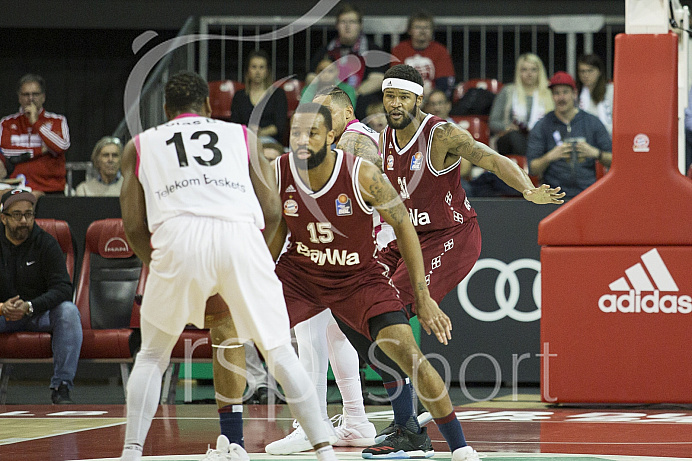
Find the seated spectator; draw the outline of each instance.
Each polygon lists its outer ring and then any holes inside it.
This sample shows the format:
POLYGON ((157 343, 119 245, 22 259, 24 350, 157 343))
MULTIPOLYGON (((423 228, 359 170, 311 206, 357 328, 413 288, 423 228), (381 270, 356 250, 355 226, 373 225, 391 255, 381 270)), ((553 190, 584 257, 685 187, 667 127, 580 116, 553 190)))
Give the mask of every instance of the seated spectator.
POLYGON ((1 219, 0 234, 0 257, 3 269, 0 275, 0 326, 0 332, 34 331, 51 333, 54 373, 50 383, 52 403, 57 404, 73 403, 70 394, 79 359, 82 340, 82 328, 78 308, 71 302, 72 286, 67 270, 63 253, 56 239, 34 223, 34 209, 37 199, 32 193, 19 189, 14 189, 3 194, 0 200, 1 219))
POLYGON ((554 187, 559 186, 569 199, 575 196, 595 182, 596 178, 595 166, 597 161, 609 168, 612 158, 610 136, 602 122, 595 116, 581 110, 576 106, 577 88, 573 78, 565 72, 559 71, 551 79, 549 85, 552 93, 555 109, 538 122, 530 132, 527 148, 527 157, 531 174, 539 176, 545 182, 554 187))
POLYGON ((537 55, 530 53, 525 53, 518 58, 515 69, 514 83, 505 85, 495 99, 493 103, 489 119, 489 126, 495 141, 497 151, 504 155, 526 155, 526 146, 529 132, 544 115, 553 109, 553 102, 544 66, 541 60, 537 55))
POLYGON ((340 81, 338 77, 339 69, 333 58, 329 55, 325 55, 319 62, 314 70, 316 75, 310 84, 304 87, 301 97, 301 101, 306 102, 311 102, 315 95, 326 88, 336 86, 345 92, 351 100, 352 104, 355 109, 357 96, 354 88, 349 84, 340 81))
POLYGON ((43 106, 45 102, 45 80, 40 76, 28 73, 19 80, 17 92, 20 106, 19 112, 3 118, 0 127, 0 155, 5 171, 5 175, 14 178, 24 174, 26 181, 26 186, 32 189, 32 193, 38 197, 46 193, 53 194, 64 194, 66 182, 65 151, 70 147, 70 137, 66 118, 62 115, 46 112, 43 106))
POLYGON ((366 116, 362 123, 364 123, 374 130, 379 133, 387 126, 387 121, 385 111, 382 102, 376 102, 369 104, 366 110, 366 116))
POLYGON ((613 119, 612 121, 614 89, 613 84, 606 82, 605 67, 600 57, 594 54, 589 54, 578 57, 577 66, 577 89, 579 97, 579 108, 598 117, 607 129, 612 138, 613 119))
MULTIPOLYGON (((333 58, 339 69, 339 80, 348 84, 355 88, 359 100, 355 106, 359 108, 356 114, 357 118, 363 117, 368 104, 381 98, 381 86, 387 66, 386 62, 374 67, 366 65, 364 56, 370 51, 383 51, 366 36, 362 33, 363 21, 362 13, 359 8, 348 3, 341 3, 336 13, 336 21, 337 37, 314 53, 310 68, 314 69, 326 53, 333 58)), ((310 84, 314 76, 311 72, 306 78, 306 83, 310 84)))
POLYGON ((455 84, 455 72, 450 55, 445 46, 433 39, 434 25, 432 16, 426 12, 420 11, 410 16, 408 23, 407 31, 410 38, 401 42, 392 49, 392 53, 399 61, 392 60, 391 65, 402 64, 407 64, 419 71, 424 81, 424 94, 428 95, 432 88, 442 90, 449 99, 455 84))
POLYGON ((244 82, 245 88, 235 93, 231 105, 231 122, 247 125, 251 130, 255 131, 263 142, 283 142, 287 121, 288 104, 285 92, 282 88, 272 86, 272 81, 268 56, 263 50, 252 50, 246 59, 247 65, 244 82))
POLYGON ((121 156, 123 147, 120 140, 116 137, 107 136, 102 138, 96 143, 91 156, 91 161, 97 175, 88 179, 77 186, 75 195, 80 196, 105 197, 119 197, 122 186, 123 180, 120 170, 121 156))
POLYGON ((263 153, 265 158, 270 162, 274 160, 285 153, 284 147, 280 144, 275 142, 269 143, 263 143, 263 153))
POLYGON ((428 96, 424 103, 423 111, 441 118, 449 122, 454 122, 454 120, 449 116, 452 106, 451 102, 446 95, 444 91, 435 88, 428 96))

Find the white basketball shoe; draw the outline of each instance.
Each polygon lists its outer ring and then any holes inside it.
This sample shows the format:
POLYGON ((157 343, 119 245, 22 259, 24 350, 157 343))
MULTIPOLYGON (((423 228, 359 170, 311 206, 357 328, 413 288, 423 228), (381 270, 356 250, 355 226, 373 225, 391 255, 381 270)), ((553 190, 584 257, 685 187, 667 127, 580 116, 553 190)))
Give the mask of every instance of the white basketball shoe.
POLYGON ((231 443, 225 435, 219 435, 217 439, 215 450, 209 447, 204 457, 199 461, 249 461, 250 459, 246 451, 239 445, 235 443, 231 443))
POLYGON ((452 455, 452 461, 479 461, 479 456, 477 452, 473 448, 469 446, 465 446, 455 450, 452 455))
POLYGON ((345 414, 340 414, 333 417, 331 421, 336 425, 335 429, 338 439, 334 446, 368 447, 375 443, 374 439, 376 434, 375 426, 371 422, 364 418, 359 421, 355 418, 349 416, 345 414))
MULTIPOLYGON (((313 447, 306 434, 298 421, 294 420, 293 425, 294 429, 295 430, 282 439, 273 442, 267 445, 265 448, 266 453, 273 455, 285 455, 312 450, 313 447)), ((329 429, 329 443, 333 445, 337 442, 338 438, 331 422, 325 422, 329 429)))

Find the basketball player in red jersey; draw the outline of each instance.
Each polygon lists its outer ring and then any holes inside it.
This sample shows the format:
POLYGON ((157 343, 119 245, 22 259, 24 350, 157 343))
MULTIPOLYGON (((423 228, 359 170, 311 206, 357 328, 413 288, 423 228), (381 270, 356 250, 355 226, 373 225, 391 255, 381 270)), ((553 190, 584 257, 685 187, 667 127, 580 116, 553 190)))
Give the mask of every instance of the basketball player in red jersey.
MULTIPOLYGON (((327 373, 330 362, 343 402, 343 416, 335 418, 338 423, 335 429, 338 439, 334 446, 349 446, 366 447, 375 444, 376 428, 368 419, 365 411, 361 384, 358 354, 339 327, 329 309, 324 311, 294 326, 300 361, 312 379, 317 392, 322 419, 329 421, 327 410, 327 373)), ((352 103, 347 93, 337 87, 332 86, 324 88, 312 100, 327 107, 331 114, 336 148, 367 160, 381 168, 382 162, 378 152, 379 134, 355 118, 352 103)), ((313 449, 301 426, 295 422, 295 430, 286 436, 267 445, 266 450, 268 454, 289 454, 313 449)), ((382 233, 379 216, 376 217, 378 240, 385 239, 383 246, 395 237, 389 225, 382 233)))
MULTIPOLYGON (((419 237, 425 266, 425 279, 432 298, 439 302, 467 275, 479 257, 481 246, 480 230, 476 220, 476 212, 471 206, 461 185, 459 166, 462 158, 494 173, 506 183, 523 194, 525 199, 540 204, 560 204, 565 194, 547 185, 534 186, 526 173, 513 162, 473 138, 470 133, 454 124, 420 110, 423 100, 423 78, 413 67, 406 65, 395 65, 387 71, 382 85, 384 106, 388 124, 380 135, 380 150, 383 156, 384 172, 392 184, 397 188, 419 237)), ((427 314, 418 307, 408 280, 408 268, 402 261, 399 241, 392 241, 379 255, 380 261, 388 266, 393 283, 398 288, 409 315, 418 315, 421 326, 430 334, 431 328, 427 314)), ((410 403, 410 383, 385 383, 395 412, 395 421, 386 431, 391 431, 406 420, 406 426, 414 432, 418 432, 410 403)), ((397 448, 397 441, 386 439, 383 443, 397 448)))
MULTIPOLYGON (((291 324, 301 322, 329 307, 349 339, 358 338, 358 353, 389 381, 402 379, 401 375, 393 378, 380 367, 382 358, 388 357, 412 378, 421 401, 437 420, 456 461, 478 459, 476 452, 466 444, 461 426, 456 417, 444 383, 417 346, 405 311, 396 289, 385 275, 377 259, 372 224, 372 212, 376 209, 395 230, 402 256, 410 269, 410 282, 418 311, 441 342, 446 343, 451 336, 449 319, 431 298, 425 280, 422 255, 415 230, 396 191, 373 164, 350 154, 329 148, 334 138, 330 112, 326 107, 313 103, 300 105, 292 120, 290 139, 292 152, 277 159, 275 171, 283 209, 283 218, 270 248, 274 257, 279 256, 286 236, 290 230, 289 245, 277 263, 276 272, 282 283, 291 324)), ((405 457, 431 457, 434 453, 425 429, 415 435, 402 426, 389 438, 400 438, 407 447, 405 457)), ((392 457, 398 455, 391 447, 381 446, 363 453, 366 458, 392 457)))

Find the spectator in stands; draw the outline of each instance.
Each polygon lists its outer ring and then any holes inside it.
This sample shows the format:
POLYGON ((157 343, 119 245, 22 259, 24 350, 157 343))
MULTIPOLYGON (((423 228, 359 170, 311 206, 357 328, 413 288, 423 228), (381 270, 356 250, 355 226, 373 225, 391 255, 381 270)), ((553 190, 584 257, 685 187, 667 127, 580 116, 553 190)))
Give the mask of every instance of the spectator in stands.
POLYGON ((613 119, 612 121, 614 88, 612 83, 606 83, 605 67, 600 57, 594 54, 589 54, 578 57, 577 66, 577 89, 579 97, 579 108, 598 117, 605 126, 608 132, 612 136, 613 119))
POLYGON ((306 102, 311 102, 315 95, 325 88, 337 86, 345 92, 351 100, 353 106, 355 109, 357 97, 355 89, 350 84, 339 81, 339 69, 332 56, 326 54, 319 62, 314 70, 316 75, 310 84, 304 87, 301 97, 301 101, 306 102))
POLYGON ((285 151, 282 145, 274 142, 275 143, 263 143, 263 153, 265 158, 271 162, 272 161, 285 153, 285 151))
MULTIPOLYGON (((347 83, 355 88, 359 99, 356 106, 360 108, 356 114, 357 119, 363 117, 368 104, 381 99, 381 86, 387 66, 387 62, 378 67, 366 66, 364 56, 370 51, 383 51, 362 33, 363 23, 363 16, 359 8, 349 3, 341 3, 336 13, 336 21, 337 37, 313 54, 312 69, 316 68, 319 61, 327 54, 335 60, 339 70, 339 80, 347 83)), ((306 78, 306 83, 311 83, 315 74, 309 74, 306 78)))
POLYGON ((33 193, 38 197, 46 193, 55 194, 64 194, 66 182, 65 151, 70 147, 70 137, 66 118, 62 115, 46 112, 43 107, 45 100, 45 81, 40 75, 28 74, 20 78, 17 89, 20 108, 19 112, 5 117, 0 124, 0 157, 8 175, 13 178, 23 174, 26 178, 26 186, 31 188, 33 193))
POLYGON ((596 181, 595 168, 597 161, 609 168, 612 158, 610 136, 602 122, 595 116, 579 109, 576 105, 577 95, 577 88, 573 78, 567 72, 559 71, 550 80, 549 87, 552 93, 555 109, 538 122, 530 132, 527 149, 530 173, 538 176, 546 183, 561 187, 567 198, 573 197, 596 181))
POLYGON ((379 133, 387 126, 387 121, 385 111, 382 102, 374 102, 369 104, 366 110, 366 116, 362 122, 367 125, 374 130, 379 133))
POLYGON ((3 194, 0 200, 1 219, 0 234, 0 257, 3 269, 0 276, 0 327, 0 332, 33 331, 52 333, 54 373, 50 383, 52 402, 56 404, 73 403, 70 396, 79 358, 82 340, 82 329, 78 308, 71 302, 72 287, 61 248, 54 238, 34 223, 34 208, 37 199, 32 193, 18 188, 3 194))
POLYGON ((399 61, 392 60, 391 65, 406 64, 415 68, 422 75, 424 82, 424 94, 428 94, 433 88, 441 90, 450 98, 455 84, 455 73, 451 58, 445 46, 433 39, 434 25, 432 16, 423 10, 409 16, 407 31, 410 38, 400 43, 392 49, 392 53, 399 61))
POLYGON ((445 92, 439 89, 433 89, 430 93, 425 101, 423 109, 424 112, 437 116, 449 122, 454 122, 454 120, 449 116, 452 106, 451 102, 445 93, 445 92))
POLYGON ((97 175, 88 179, 77 186, 76 193, 77 196, 107 197, 119 197, 123 181, 120 170, 121 156, 123 147, 120 140, 116 137, 107 136, 102 138, 96 143, 91 156, 91 161, 97 175))
POLYGON ((518 58, 515 69, 514 83, 505 85, 495 99, 493 103, 489 119, 490 129, 496 143, 497 151, 504 155, 526 155, 526 146, 529 132, 542 117, 553 109, 553 102, 544 65, 537 55, 530 53, 525 53, 518 58))
POLYGON ((262 50, 252 50, 246 59, 247 65, 244 82, 245 88, 235 93, 231 105, 231 122, 244 124, 257 133, 258 137, 264 142, 282 142, 287 124, 287 117, 288 105, 286 95, 283 89, 272 85, 272 80, 268 55, 262 50))

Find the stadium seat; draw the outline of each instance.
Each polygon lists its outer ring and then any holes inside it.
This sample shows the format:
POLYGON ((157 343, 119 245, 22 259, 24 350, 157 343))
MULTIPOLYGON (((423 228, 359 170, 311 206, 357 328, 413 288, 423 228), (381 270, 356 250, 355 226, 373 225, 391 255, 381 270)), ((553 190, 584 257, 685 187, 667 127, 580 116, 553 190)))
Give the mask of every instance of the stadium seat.
POLYGON ((487 145, 490 137, 490 131, 487 118, 486 116, 478 116, 472 115, 470 116, 452 116, 452 119, 462 128, 470 132, 474 138, 474 139, 487 145))
POLYGON ((236 91, 244 89, 244 84, 240 82, 229 80, 221 80, 208 82, 210 95, 210 100, 212 111, 211 117, 217 119, 229 121, 231 114, 231 105, 233 97, 236 91))
POLYGON ((41 228, 55 237, 63 251, 65 257, 68 274, 74 287, 76 279, 76 241, 67 222, 63 220, 50 219, 46 218, 40 219, 36 218, 35 223, 41 228))
POLYGON ((456 86, 452 96, 452 103, 456 103, 463 95, 467 91, 471 88, 479 88, 488 90, 494 94, 498 94, 502 88, 503 84, 496 79, 471 79, 465 82, 461 82, 456 86))
POLYGON ((83 341, 80 358, 103 362, 119 362, 124 386, 126 387, 128 375, 127 363, 133 362, 129 342, 132 331, 130 326, 136 291, 139 284, 142 267, 141 262, 127 242, 121 218, 95 220, 87 229, 84 253, 75 302, 80 311, 83 333, 83 341))
MULTIPOLYGON (((14 332, 14 333, 0 333, 0 404, 4 404, 6 400, 6 392, 13 363, 32 362, 52 362, 51 333, 39 332, 14 332)), ((51 219, 36 219, 34 223, 56 238, 65 256, 67 270, 71 280, 74 284, 76 252, 76 242, 67 221, 51 219)))
POLYGON ((287 80, 283 83, 282 88, 286 94, 288 105, 288 113, 287 113, 289 120, 295 111, 299 103, 302 90, 304 86, 304 82, 297 79, 294 78, 287 80))

